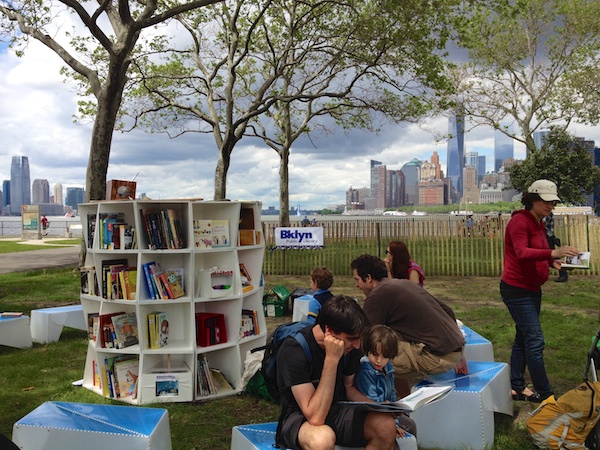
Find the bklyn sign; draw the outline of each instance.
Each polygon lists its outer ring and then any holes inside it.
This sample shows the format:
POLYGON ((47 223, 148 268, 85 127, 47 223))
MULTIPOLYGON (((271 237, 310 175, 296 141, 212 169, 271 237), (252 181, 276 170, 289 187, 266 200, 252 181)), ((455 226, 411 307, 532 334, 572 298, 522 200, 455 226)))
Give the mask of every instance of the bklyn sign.
POLYGON ((302 227, 298 228, 292 227, 287 227, 283 228, 279 227, 275 229, 276 247, 292 247, 296 248, 305 247, 323 247, 324 243, 322 227, 302 227))

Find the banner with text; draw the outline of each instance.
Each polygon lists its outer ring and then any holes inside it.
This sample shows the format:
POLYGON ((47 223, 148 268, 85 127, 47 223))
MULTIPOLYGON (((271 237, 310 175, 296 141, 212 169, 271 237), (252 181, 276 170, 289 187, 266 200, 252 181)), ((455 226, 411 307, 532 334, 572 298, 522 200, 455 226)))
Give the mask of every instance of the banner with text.
POLYGON ((276 247, 286 248, 285 247, 302 248, 323 247, 324 245, 323 232, 323 227, 302 227, 298 228, 294 227, 279 227, 275 229, 276 247))

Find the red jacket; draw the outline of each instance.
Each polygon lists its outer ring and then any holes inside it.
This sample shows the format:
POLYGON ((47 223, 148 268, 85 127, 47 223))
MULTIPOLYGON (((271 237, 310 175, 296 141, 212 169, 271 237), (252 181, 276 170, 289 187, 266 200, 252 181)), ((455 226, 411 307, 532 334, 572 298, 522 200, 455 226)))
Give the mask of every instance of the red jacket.
POLYGON ((504 244, 504 255, 502 280, 511 286, 537 292, 549 277, 549 267, 552 266, 554 260, 551 256, 551 250, 547 241, 545 227, 543 221, 538 222, 530 211, 524 209, 513 212, 506 229, 504 244))

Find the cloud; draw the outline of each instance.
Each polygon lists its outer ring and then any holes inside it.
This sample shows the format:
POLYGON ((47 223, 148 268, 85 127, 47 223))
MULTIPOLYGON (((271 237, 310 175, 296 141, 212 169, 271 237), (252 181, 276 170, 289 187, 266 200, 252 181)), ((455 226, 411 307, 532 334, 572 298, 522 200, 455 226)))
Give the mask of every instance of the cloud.
MULTIPOLYGON (((31 179, 47 179, 51 186, 60 182, 64 189, 71 186, 84 187, 92 125, 74 123, 72 118, 78 108, 73 86, 64 83, 59 72, 62 62, 53 52, 33 40, 21 59, 5 48, 0 48, 0 122, 0 180, 10 180, 10 165, 13 154, 29 156, 31 179)), ((328 207, 344 203, 346 190, 351 186, 356 188, 369 186, 369 160, 374 159, 386 164, 391 169, 397 169, 414 158, 429 160, 433 152, 437 150, 445 172, 446 143, 437 139, 448 131, 447 118, 439 117, 418 123, 384 127, 380 133, 353 130, 348 132, 337 130, 333 133, 301 138, 293 146, 290 157, 289 176, 290 207, 294 208, 297 203, 308 209, 328 207)), ((107 179, 136 179, 138 193, 144 192, 151 198, 178 198, 199 197, 212 200, 214 194, 214 173, 218 157, 217 150, 210 134, 188 134, 176 139, 170 139, 165 135, 136 131, 129 133, 115 132, 107 179)), ((275 151, 255 139, 243 139, 234 150, 228 176, 227 195, 230 199, 261 200, 265 208, 271 206, 279 207, 279 158, 275 151)), ((488 171, 493 167, 493 131, 477 127, 466 135, 466 151, 476 151, 487 156, 488 171)), ((571 131, 600 143, 600 128, 575 126, 571 131)), ((523 146, 516 146, 516 157, 524 157, 523 146)))

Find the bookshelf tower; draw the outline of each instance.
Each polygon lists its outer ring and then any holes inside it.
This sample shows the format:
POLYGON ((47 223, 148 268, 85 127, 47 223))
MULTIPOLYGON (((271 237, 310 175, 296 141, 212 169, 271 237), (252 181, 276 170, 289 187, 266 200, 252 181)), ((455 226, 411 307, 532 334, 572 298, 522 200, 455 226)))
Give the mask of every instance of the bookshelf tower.
POLYGON ((101 395, 137 405, 159 402, 185 402, 239 393, 246 351, 264 344, 266 336, 266 325, 262 305, 263 286, 262 269, 265 248, 260 216, 261 206, 259 202, 175 200, 125 200, 88 203, 79 205, 87 254, 81 274, 82 282, 81 303, 90 328, 83 386, 101 395), (111 318, 118 317, 122 320, 125 316, 136 318, 128 327, 111 318))

